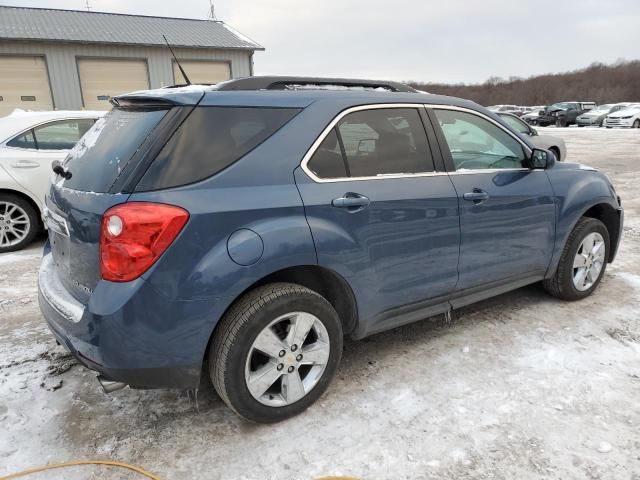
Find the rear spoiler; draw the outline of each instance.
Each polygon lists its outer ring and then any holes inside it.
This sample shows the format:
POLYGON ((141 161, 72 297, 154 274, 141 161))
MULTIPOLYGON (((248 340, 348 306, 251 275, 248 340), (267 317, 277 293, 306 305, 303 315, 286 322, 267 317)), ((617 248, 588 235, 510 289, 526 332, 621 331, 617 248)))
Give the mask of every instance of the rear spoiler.
POLYGON ((110 103, 118 108, 169 108, 173 106, 193 106, 198 104, 204 95, 206 87, 193 85, 188 87, 169 89, 165 88, 134 92, 116 96, 110 99, 110 103))

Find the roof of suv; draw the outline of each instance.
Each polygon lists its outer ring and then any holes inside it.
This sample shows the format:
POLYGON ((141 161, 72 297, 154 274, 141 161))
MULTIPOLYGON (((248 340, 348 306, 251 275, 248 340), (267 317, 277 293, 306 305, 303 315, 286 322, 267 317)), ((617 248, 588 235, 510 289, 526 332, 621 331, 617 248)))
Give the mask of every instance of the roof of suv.
POLYGON ((210 106, 227 106, 280 107, 303 108, 317 101, 335 102, 345 106, 381 103, 409 103, 442 104, 479 108, 478 105, 470 101, 452 97, 429 94, 395 82, 342 79, 328 79, 297 77, 248 77, 242 79, 232 80, 216 85, 195 85, 168 87, 159 89, 134 92, 119 96, 114 99, 115 103, 124 102, 131 100, 159 100, 178 105, 194 105, 202 100, 201 105, 210 106), (275 84, 277 88, 269 88, 275 84), (268 88, 258 88, 264 85, 268 88))

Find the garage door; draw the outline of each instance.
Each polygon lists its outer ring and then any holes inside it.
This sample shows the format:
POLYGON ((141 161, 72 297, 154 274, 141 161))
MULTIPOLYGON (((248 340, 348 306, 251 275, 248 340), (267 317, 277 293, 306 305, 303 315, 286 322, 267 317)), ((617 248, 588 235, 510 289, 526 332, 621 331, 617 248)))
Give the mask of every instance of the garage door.
POLYGON ((83 104, 86 109, 97 110, 107 110, 111 108, 109 101, 110 97, 133 91, 148 89, 149 85, 147 66, 145 60, 93 59, 78 59, 78 67, 83 99, 83 104))
MULTIPOLYGON (((180 63, 185 71, 191 82, 195 84, 213 84, 231 79, 231 75, 229 63, 225 62, 201 61, 185 61, 181 60, 180 63)), ((174 78, 176 84, 182 84, 186 83, 179 69, 177 64, 173 61, 174 78)))
POLYGON ((53 110, 53 105, 48 78, 46 63, 44 57, 0 56, 0 116, 7 115, 16 108, 28 110, 53 110))

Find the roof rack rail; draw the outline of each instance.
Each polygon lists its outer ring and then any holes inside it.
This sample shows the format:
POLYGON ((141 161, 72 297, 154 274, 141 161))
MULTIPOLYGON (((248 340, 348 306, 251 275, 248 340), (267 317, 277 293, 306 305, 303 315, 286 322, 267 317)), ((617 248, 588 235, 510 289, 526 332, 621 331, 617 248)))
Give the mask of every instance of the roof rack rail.
POLYGON ((349 88, 350 87, 360 87, 368 89, 373 89, 378 88, 395 92, 416 92, 416 90, 409 86, 398 82, 336 78, 308 77, 278 76, 255 76, 235 79, 223 82, 214 87, 217 90, 283 90, 319 86, 333 86, 349 88))

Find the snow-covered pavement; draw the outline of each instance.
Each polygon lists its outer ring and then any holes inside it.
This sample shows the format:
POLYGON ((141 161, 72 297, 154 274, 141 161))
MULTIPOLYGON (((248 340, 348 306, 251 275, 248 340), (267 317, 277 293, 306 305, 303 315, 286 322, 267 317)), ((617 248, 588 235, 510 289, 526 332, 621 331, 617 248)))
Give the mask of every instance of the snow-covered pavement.
MULTIPOLYGON (((384 333, 357 343, 349 341, 337 378, 320 401, 301 416, 273 426, 255 426, 241 421, 217 398, 212 388, 203 383, 196 401, 185 392, 123 390, 104 396, 93 373, 79 366, 55 342, 43 322, 37 305, 36 278, 42 241, 23 252, 0 255, 0 475, 42 464, 77 459, 115 459, 140 465, 165 479, 310 479, 325 475, 351 475, 366 479, 640 479, 640 130, 573 129, 538 129, 565 138, 569 159, 604 169, 611 176, 626 209, 626 227, 617 261, 609 266, 602 285, 592 297, 577 303, 565 303, 551 298, 535 285, 460 310, 450 324, 436 318, 384 333)), ((37 479, 138 478, 115 470, 80 467, 71 471, 35 475, 37 479)))

